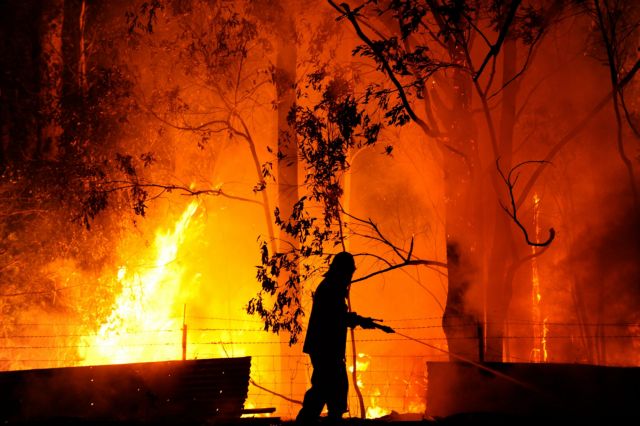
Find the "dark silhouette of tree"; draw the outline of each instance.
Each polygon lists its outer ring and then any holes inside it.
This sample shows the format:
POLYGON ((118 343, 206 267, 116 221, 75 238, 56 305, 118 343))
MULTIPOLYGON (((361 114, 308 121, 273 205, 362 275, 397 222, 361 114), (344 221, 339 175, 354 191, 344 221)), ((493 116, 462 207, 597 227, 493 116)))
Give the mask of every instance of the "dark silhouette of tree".
POLYGON ((312 106, 298 105, 290 117, 298 135, 300 155, 305 173, 303 183, 305 194, 298 200, 290 217, 283 217, 276 208, 276 224, 298 243, 275 253, 269 251, 266 242, 262 242, 262 263, 258 268, 257 277, 263 287, 258 295, 249 302, 248 312, 260 315, 265 323, 265 329, 275 332, 285 331, 289 333, 291 343, 295 343, 301 331, 301 320, 303 313, 300 297, 303 283, 322 272, 334 253, 344 249, 345 240, 357 232, 364 232, 392 249, 398 258, 383 259, 387 267, 364 277, 356 277, 353 282, 361 281, 384 272, 411 265, 445 266, 441 263, 412 257, 412 250, 406 251, 399 248, 383 234, 374 222, 356 217, 344 210, 341 201, 344 191, 342 180, 344 175, 349 169, 349 151, 372 145, 377 142, 380 124, 365 111, 353 95, 349 82, 342 77, 320 72, 309 76, 307 89, 321 93, 321 102, 312 106), (353 227, 344 223, 344 217, 364 227, 369 231, 354 231, 353 227), (285 286, 279 285, 279 278, 283 273, 287 278, 285 286))

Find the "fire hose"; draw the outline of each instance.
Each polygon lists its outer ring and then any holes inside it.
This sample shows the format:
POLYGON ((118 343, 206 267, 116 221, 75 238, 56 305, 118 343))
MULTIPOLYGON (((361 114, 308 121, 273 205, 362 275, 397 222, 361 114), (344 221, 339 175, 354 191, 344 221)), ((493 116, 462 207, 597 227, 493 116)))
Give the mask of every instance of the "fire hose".
MULTIPOLYGON (((380 324, 384 320, 371 318, 360 317, 365 322, 366 328, 374 328, 379 329, 387 333, 392 333, 411 341, 446 354, 458 361, 472 365, 482 370, 527 389, 540 394, 544 394, 544 392, 536 387, 530 384, 517 379, 464 356, 453 353, 447 350, 425 342, 419 339, 397 331, 391 327, 386 325, 380 324)), ((261 386, 250 378, 251 384, 267 392, 293 403, 302 404, 302 401, 292 399, 261 386)))
POLYGON ((365 323, 365 328, 376 328, 388 333, 393 333, 399 336, 444 353, 457 360, 474 366, 482 370, 532 391, 539 393, 543 393, 541 390, 536 388, 536 387, 489 367, 486 365, 463 356, 454 353, 425 342, 421 340, 397 331, 390 327, 379 323, 384 321, 380 319, 370 318, 362 318, 365 323))

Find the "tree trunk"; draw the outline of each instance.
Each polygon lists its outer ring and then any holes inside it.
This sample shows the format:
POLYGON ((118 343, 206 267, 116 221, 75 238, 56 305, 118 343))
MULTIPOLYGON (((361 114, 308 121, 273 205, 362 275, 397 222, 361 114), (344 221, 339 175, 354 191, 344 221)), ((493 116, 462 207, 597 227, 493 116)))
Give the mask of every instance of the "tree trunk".
MULTIPOLYGON (((505 323, 512 293, 512 283, 508 271, 509 266, 518 261, 514 255, 513 224, 496 201, 487 206, 494 221, 494 227, 488 269, 486 316, 486 361, 500 362, 504 360, 505 343, 504 345, 505 323)), ((502 101, 499 143, 500 166, 506 174, 512 167, 513 135, 514 131, 516 108, 517 82, 513 82, 502 91, 502 101)), ((516 72, 516 63, 517 53, 515 40, 507 38, 503 46, 503 84, 513 78, 516 72)), ((504 186, 499 183, 496 188, 504 205, 508 204, 508 195, 504 186)), ((497 170, 492 170, 493 177, 497 180, 497 170)))
POLYGON ((61 111, 61 124, 63 128, 61 139, 61 148, 65 156, 73 155, 80 148, 83 123, 83 102, 80 67, 82 54, 81 38, 82 34, 81 27, 81 20, 83 0, 64 0, 62 35, 62 52, 61 111))
POLYGON ((481 357, 478 336, 479 313, 477 296, 478 270, 477 254, 478 250, 476 186, 477 154, 477 145, 472 125, 473 121, 471 113, 471 88, 468 74, 457 69, 454 74, 454 106, 448 120, 447 128, 451 130, 450 144, 453 149, 443 149, 446 207, 446 232, 448 275, 448 293, 442 323, 452 361, 459 360, 459 357, 478 361, 481 357), (471 303, 474 297, 476 303, 471 303))
POLYGON ((58 141, 61 131, 57 115, 61 96, 61 75, 59 70, 62 65, 62 59, 60 55, 62 48, 63 0, 51 0, 43 3, 44 8, 40 25, 41 29, 42 60, 41 81, 41 92, 40 96, 41 102, 40 110, 44 112, 39 140, 40 144, 38 148, 41 157, 46 160, 53 160, 57 157, 58 149, 58 141))
POLYGON ((40 24, 44 3, 38 2, 6 1, 0 3, 0 36, 2 40, 0 51, 0 126, 1 135, 0 167, 3 168, 14 160, 29 160, 36 157, 41 120, 40 105, 40 74, 42 57, 41 53, 40 24))
MULTIPOLYGON (((293 210, 293 206, 299 200, 298 185, 298 157, 297 140, 295 130, 289 123, 288 118, 290 112, 295 106, 296 93, 295 88, 297 56, 296 45, 295 23, 290 14, 282 13, 280 22, 276 22, 277 32, 276 87, 278 107, 277 112, 278 117, 277 124, 278 173, 277 177, 278 191, 278 205, 283 218, 289 217, 293 210)), ((281 375, 282 389, 286 395, 291 396, 304 392, 303 380, 299 377, 295 377, 298 370, 297 360, 295 356, 300 354, 299 348, 291 348, 288 337, 282 334, 280 347, 281 355, 281 375)), ((297 247, 296 241, 290 238, 284 231, 280 231, 279 236, 280 251, 286 251, 290 245, 297 247)), ((280 286, 286 286, 286 277, 281 277, 280 286)))

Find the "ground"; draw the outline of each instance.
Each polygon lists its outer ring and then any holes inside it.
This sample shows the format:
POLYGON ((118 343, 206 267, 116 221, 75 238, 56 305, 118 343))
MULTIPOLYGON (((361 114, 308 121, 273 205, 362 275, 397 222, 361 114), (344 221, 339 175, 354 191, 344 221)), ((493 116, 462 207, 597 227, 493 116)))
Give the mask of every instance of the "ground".
MULTIPOLYGON (((463 414, 436 419, 379 419, 373 420, 351 419, 344 419, 340 426, 465 426, 487 425, 498 426, 524 426, 557 425, 584 425, 617 426, 636 425, 640 424, 640 416, 630 418, 613 415, 605 417, 547 416, 527 416, 487 413, 475 413, 471 414, 463 414)), ((234 426, 298 426, 294 421, 282 421, 270 419, 244 419, 237 423, 230 423, 234 426)), ((318 426, 331 426, 327 423, 319 421, 318 426)))

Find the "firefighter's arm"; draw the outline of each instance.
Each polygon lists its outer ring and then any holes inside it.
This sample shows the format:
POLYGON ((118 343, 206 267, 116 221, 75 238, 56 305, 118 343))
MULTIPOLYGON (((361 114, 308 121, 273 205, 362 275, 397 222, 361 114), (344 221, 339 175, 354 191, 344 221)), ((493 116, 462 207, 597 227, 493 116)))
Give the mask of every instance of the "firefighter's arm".
POLYGON ((372 329, 376 328, 381 330, 387 333, 394 333, 394 331, 391 327, 384 325, 378 323, 383 321, 381 319, 377 319, 366 317, 361 316, 354 313, 357 318, 357 322, 356 325, 358 325, 365 329, 372 329))

